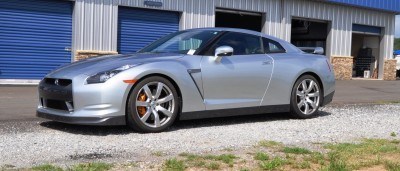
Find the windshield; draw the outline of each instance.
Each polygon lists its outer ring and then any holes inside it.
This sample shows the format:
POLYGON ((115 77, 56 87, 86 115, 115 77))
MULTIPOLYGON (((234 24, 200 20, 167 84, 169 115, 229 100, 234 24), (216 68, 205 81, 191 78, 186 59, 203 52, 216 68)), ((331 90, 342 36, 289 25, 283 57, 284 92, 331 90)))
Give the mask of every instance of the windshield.
POLYGON ((193 31, 184 31, 173 33, 162 38, 142 49, 137 53, 176 53, 193 55, 198 49, 204 46, 209 41, 220 33, 218 31, 202 30, 195 30, 193 31))

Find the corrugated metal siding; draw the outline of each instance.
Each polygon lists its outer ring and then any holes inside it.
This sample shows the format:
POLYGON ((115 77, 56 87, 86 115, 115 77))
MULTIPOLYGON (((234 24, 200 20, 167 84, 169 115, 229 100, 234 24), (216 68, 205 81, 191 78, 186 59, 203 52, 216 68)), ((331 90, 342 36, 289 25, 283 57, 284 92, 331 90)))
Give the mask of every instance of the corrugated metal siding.
POLYGON ((382 10, 391 11, 399 13, 400 11, 400 1, 398 0, 326 0, 328 1, 338 3, 347 4, 361 7, 365 7, 370 8, 382 10))
POLYGON ((123 54, 135 52, 154 41, 168 34, 173 33, 179 30, 179 13, 177 12, 154 10, 143 9, 126 7, 119 7, 118 28, 118 52, 123 54))
POLYGON ((320 0, 156 0, 164 3, 162 7, 149 7, 144 5, 144 0, 76 0, 75 15, 76 24, 74 30, 76 31, 75 44, 75 50, 86 50, 117 51, 117 26, 118 6, 124 6, 176 11, 182 12, 180 23, 180 29, 186 29, 204 27, 214 27, 214 14, 217 7, 260 12, 264 14, 266 19, 264 26, 263 32, 289 41, 291 30, 291 19, 295 17, 325 20, 331 23, 332 30, 329 35, 328 40, 327 55, 336 56, 350 56, 351 50, 352 24, 358 24, 382 27, 384 35, 382 40, 381 61, 385 58, 390 58, 393 50, 394 28, 395 15, 392 13, 350 6, 340 5, 333 3, 320 0))
POLYGON ((117 25, 118 7, 113 0, 76 0, 74 10, 74 50, 89 50, 112 51, 116 51, 117 47, 117 25))
POLYGON ((265 33, 278 36, 281 35, 280 14, 280 0, 156 0, 163 2, 163 7, 149 7, 144 5, 144 0, 76 0, 75 11, 75 25, 74 50, 117 51, 117 26, 118 6, 135 7, 163 10, 177 11, 182 13, 180 21, 180 30, 205 27, 214 27, 214 15, 216 7, 229 8, 244 10, 261 12, 266 14, 265 33))
POLYGON ((36 0, 26 0, 22 1, 8 0, 2 0, 0 3, 0 79, 39 79, 52 70, 61 65, 71 62, 71 53, 65 50, 66 47, 71 47, 72 29, 72 2, 64 1, 36 0))

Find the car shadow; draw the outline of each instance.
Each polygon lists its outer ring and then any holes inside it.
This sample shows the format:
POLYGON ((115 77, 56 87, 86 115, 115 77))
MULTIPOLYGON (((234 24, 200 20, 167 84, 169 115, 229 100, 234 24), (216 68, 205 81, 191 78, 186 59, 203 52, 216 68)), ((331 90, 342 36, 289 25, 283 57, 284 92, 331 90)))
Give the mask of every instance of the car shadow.
MULTIPOLYGON (((244 116, 237 116, 218 118, 213 118, 193 120, 185 120, 176 122, 168 129, 164 132, 170 132, 187 129, 199 128, 203 127, 222 126, 241 124, 274 121, 280 121, 289 120, 293 119, 289 113, 275 113, 271 114, 248 115, 244 116)), ((98 126, 76 125, 63 123, 52 121, 46 121, 41 123, 40 122, 40 126, 50 129, 56 130, 60 131, 74 134, 87 135, 99 136, 116 135, 122 135, 134 133, 138 133, 126 126, 98 126)), ((325 117, 332 114, 324 111, 320 111, 314 118, 325 117)))

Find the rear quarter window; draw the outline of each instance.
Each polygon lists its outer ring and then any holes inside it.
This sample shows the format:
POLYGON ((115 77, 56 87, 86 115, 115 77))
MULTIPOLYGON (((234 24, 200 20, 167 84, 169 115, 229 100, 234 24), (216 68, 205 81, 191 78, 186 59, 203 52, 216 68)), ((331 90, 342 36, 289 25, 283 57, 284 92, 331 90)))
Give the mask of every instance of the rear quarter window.
POLYGON ((263 44, 265 52, 266 53, 285 53, 286 51, 280 43, 273 40, 267 39, 268 38, 263 38, 263 44))

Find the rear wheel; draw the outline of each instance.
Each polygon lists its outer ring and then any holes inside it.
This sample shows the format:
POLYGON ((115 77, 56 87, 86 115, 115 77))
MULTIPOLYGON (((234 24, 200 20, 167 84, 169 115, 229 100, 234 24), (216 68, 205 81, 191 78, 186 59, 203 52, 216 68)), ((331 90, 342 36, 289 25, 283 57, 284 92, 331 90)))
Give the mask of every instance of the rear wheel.
POLYGON ((294 117, 304 119, 310 118, 316 115, 318 111, 319 106, 321 105, 322 99, 322 92, 319 83, 316 79, 316 78, 310 75, 304 75, 298 79, 294 85, 291 95, 291 113, 294 117))
POLYGON ((172 83, 168 80, 162 77, 154 76, 155 77, 150 77, 143 80, 138 83, 137 84, 130 95, 128 100, 127 115, 127 124, 132 128, 137 131, 142 132, 159 132, 163 131, 173 124, 178 114, 179 110, 179 106, 178 95, 176 90, 172 83))

